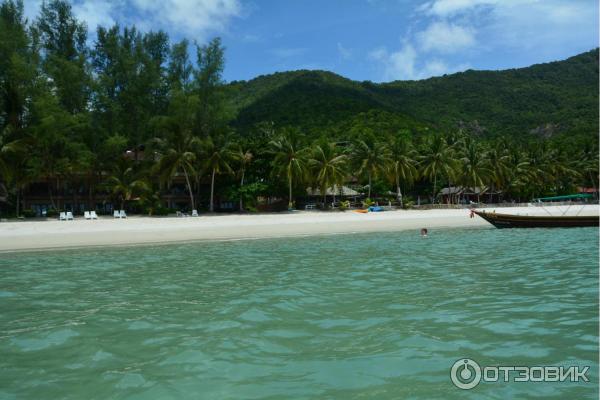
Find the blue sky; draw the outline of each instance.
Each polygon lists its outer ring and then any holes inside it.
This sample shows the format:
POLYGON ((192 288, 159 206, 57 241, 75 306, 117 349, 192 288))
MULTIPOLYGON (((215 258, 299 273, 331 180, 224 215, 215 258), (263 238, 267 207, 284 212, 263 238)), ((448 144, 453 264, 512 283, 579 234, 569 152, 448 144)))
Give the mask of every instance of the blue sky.
MULTIPOLYGON (((279 71, 302 69, 325 69, 356 80, 388 81, 400 79, 421 79, 469 69, 505 69, 562 59, 598 47, 598 0, 299 0, 72 0, 73 10, 79 18, 86 21, 90 30, 90 41, 97 25, 134 24, 143 30, 166 30, 174 41, 186 37, 201 44, 215 36, 221 36, 225 45, 227 62, 224 77, 227 81, 245 79, 279 71)), ((25 0, 27 17, 34 18, 42 0, 25 0)))

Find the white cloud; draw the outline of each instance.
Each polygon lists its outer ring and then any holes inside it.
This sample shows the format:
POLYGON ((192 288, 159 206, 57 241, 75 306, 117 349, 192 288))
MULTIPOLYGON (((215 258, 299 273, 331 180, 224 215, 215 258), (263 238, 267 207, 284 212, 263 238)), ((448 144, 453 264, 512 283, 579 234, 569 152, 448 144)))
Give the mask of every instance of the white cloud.
POLYGON ((99 24, 106 27, 114 25, 115 22, 111 15, 115 3, 107 0, 96 0, 94 1, 86 1, 79 3, 75 3, 73 6, 73 12, 78 19, 86 22, 89 32, 95 32, 99 24))
POLYGON ((241 3, 237 0, 131 0, 131 4, 142 14, 138 20, 146 25, 151 25, 154 29, 158 27, 172 31, 176 31, 190 36, 194 39, 203 39, 208 32, 220 32, 225 30, 231 18, 241 15, 242 9, 241 3))
POLYGON ((337 44, 337 46, 338 54, 342 60, 347 60, 351 58, 352 56, 352 50, 344 47, 339 41, 337 44))
POLYGON ((421 48, 425 51, 438 51, 442 53, 450 53, 470 47, 474 45, 476 41, 473 29, 444 21, 432 22, 424 31, 417 33, 417 38, 421 48))
POLYGON ((390 53, 384 61, 385 63, 385 74, 387 78, 391 80, 396 79, 419 79, 419 73, 415 69, 415 65, 417 57, 417 53, 411 44, 406 44, 398 51, 390 53))
MULTIPOLYGON (((435 1, 427 2, 418 7, 416 11, 427 13, 425 14, 441 17, 449 17, 474 8, 478 6, 494 4, 498 2, 498 0, 437 0, 435 1)), ((507 3, 511 2, 511 0, 503 0, 507 3)), ((530 0, 524 0, 525 2, 530 0)))
POLYGON ((373 50, 369 54, 370 59, 377 62, 382 69, 383 80, 387 81, 394 80, 417 80, 465 70, 470 67, 468 64, 450 65, 440 59, 422 60, 418 52, 411 43, 404 43, 399 50, 390 52, 385 48, 381 47, 373 50))
MULTIPOLYGON (((469 57, 476 56, 484 60, 490 52, 507 55, 536 54, 537 61, 560 59, 597 46, 598 24, 598 2, 590 0, 430 0, 415 7, 415 23, 408 27, 398 49, 389 51, 381 47, 369 52, 369 58, 381 72, 382 79, 418 79, 460 71, 470 68, 469 57)), ((527 55, 520 58, 527 59, 527 55)))
MULTIPOLYGON (((178 33, 184 35, 193 40, 204 41, 210 33, 219 33, 226 30, 232 18, 243 16, 243 8, 240 0, 73 0, 72 5, 74 13, 78 19, 85 21, 90 32, 95 32, 97 25, 109 26, 117 22, 124 24, 134 24, 143 30, 155 30, 162 29, 171 33, 178 33)), ((35 19, 39 13, 42 0, 31 0, 25 2, 25 15, 31 20, 35 19)))
POLYGON ((549 53, 562 46, 576 48, 583 38, 590 42, 597 42, 597 37, 591 38, 598 33, 598 1, 589 0, 437 0, 422 3, 416 12, 434 19, 439 23, 455 24, 459 21, 463 23, 468 23, 471 28, 477 27, 478 36, 485 36, 488 47, 511 46, 520 49, 535 48, 549 53))
POLYGON ((388 56, 387 51, 384 47, 380 47, 373 50, 369 53, 369 58, 376 61, 383 61, 388 56))

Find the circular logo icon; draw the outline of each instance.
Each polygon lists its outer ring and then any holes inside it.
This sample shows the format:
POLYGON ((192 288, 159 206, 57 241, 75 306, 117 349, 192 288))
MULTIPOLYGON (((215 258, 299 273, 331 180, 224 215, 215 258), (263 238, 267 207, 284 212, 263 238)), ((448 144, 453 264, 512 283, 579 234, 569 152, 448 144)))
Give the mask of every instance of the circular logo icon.
POLYGON ((478 385, 482 376, 480 367, 476 361, 466 358, 457 360, 453 365, 450 372, 452 382, 457 387, 464 390, 472 389, 478 385))

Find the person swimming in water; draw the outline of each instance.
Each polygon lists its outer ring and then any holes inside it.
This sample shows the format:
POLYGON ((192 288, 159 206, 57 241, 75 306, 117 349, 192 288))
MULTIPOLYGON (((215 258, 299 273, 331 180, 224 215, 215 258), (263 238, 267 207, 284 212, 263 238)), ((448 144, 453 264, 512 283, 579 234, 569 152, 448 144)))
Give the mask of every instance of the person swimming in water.
POLYGON ((426 228, 422 228, 420 232, 421 236, 423 237, 427 237, 428 235, 428 230, 426 228))

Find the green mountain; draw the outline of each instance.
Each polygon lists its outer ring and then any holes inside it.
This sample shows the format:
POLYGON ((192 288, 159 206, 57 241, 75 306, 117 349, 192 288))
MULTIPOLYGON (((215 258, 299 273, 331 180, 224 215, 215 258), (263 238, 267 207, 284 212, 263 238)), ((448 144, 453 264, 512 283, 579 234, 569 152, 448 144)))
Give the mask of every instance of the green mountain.
POLYGON ((562 134, 598 135, 598 48, 562 61, 534 65, 525 68, 496 71, 468 71, 417 81, 397 81, 381 84, 352 81, 330 72, 301 70, 261 76, 249 81, 236 81, 227 85, 227 100, 235 116, 235 125, 242 131, 250 129, 256 123, 272 121, 278 126, 295 126, 309 132, 332 132, 341 135, 358 126, 379 130, 409 129, 413 131, 430 130, 453 131, 461 128, 483 136, 532 134, 547 137, 562 134))

